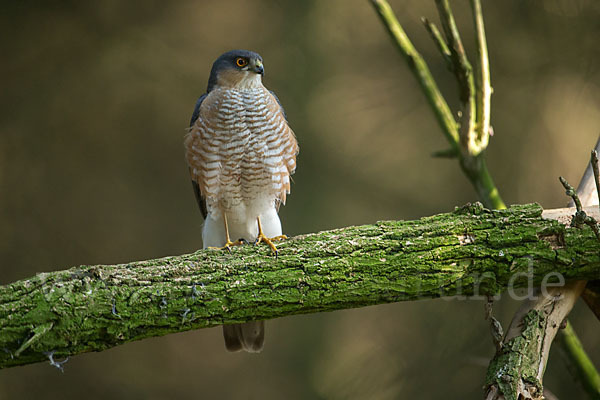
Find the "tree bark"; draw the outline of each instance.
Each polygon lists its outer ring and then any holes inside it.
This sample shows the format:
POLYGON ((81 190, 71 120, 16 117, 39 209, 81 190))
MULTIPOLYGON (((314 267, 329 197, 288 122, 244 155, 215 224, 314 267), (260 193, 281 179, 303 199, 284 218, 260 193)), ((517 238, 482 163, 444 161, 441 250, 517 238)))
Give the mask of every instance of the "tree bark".
POLYGON ((573 230, 558 221, 544 218, 541 207, 535 204, 514 206, 506 210, 490 211, 475 203, 446 213, 411 221, 387 221, 295 237, 278 245, 281 254, 275 259, 267 247, 242 246, 234 248, 232 252, 209 250, 173 257, 115 265, 80 266, 63 271, 45 273, 0 287, 0 368, 20 365, 92 351, 99 351, 131 341, 176 332, 255 320, 269 319, 296 314, 329 311, 393 302, 445 296, 485 296, 499 294, 507 288, 539 286, 551 271, 557 272, 566 279, 591 279, 600 277, 600 245, 589 228, 573 230))
POLYGON ((559 329, 586 285, 586 281, 578 280, 569 283, 563 287, 551 288, 544 293, 536 290, 536 298, 525 302, 514 317, 504 340, 503 346, 490 363, 486 379, 487 394, 486 399, 490 400, 501 399, 543 399, 543 393, 542 382, 548 359, 551 345, 559 329))

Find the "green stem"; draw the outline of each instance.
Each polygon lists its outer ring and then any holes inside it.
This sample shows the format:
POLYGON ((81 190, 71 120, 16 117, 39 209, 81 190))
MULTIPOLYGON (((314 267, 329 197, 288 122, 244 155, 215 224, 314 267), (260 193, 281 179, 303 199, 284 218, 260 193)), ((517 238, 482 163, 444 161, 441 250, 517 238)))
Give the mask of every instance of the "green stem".
MULTIPOLYGON (((444 98, 440 92, 424 60, 411 43, 386 0, 372 0, 373 5, 398 48, 406 59, 412 72, 421 86, 430 104, 446 137, 452 148, 442 154, 458 157, 461 168, 475 189, 480 199, 486 207, 498 209, 506 208, 489 172, 485 160, 484 153, 489 141, 490 129, 490 102, 492 90, 490 80, 489 62, 485 32, 480 0, 470 0, 476 29, 477 48, 479 57, 477 73, 477 86, 475 91, 472 67, 466 56, 448 0, 435 0, 448 44, 447 46, 434 24, 423 18, 424 23, 446 62, 450 62, 459 84, 460 96, 464 111, 462 127, 457 123, 444 98)), ((584 351, 580 346, 580 351, 584 357, 584 351)))
POLYGON ((559 339, 562 345, 564 355, 570 367, 569 369, 576 379, 580 380, 585 390, 591 399, 600 399, 600 375, 587 355, 571 324, 567 321, 566 327, 559 332, 559 339))
POLYGON ((430 34, 440 53, 446 62, 447 66, 450 71, 453 71, 454 69, 453 63, 450 50, 441 33, 434 23, 430 22, 427 18, 423 17, 422 22, 429 34, 430 34))
POLYGON ((492 89, 491 84, 488 52, 481 5, 480 0, 471 0, 471 4, 477 33, 476 37, 477 41, 477 48, 479 56, 479 61, 477 71, 477 125, 474 137, 470 138, 469 149, 474 154, 478 154, 486 148, 489 142, 490 129, 491 99, 492 89))
MULTIPOLYGON (((459 127, 445 99, 439 90, 424 59, 415 48, 403 29, 386 0, 371 0, 374 7, 397 47, 406 60, 413 74, 421 86, 426 97, 451 147, 449 154, 457 154, 462 170, 474 187, 482 203, 487 207, 499 209, 506 208, 487 168, 483 151, 474 156, 468 152, 460 151, 459 138, 459 127)), ((459 73, 455 74, 466 79, 470 76, 472 81, 471 67, 467 60, 449 8, 444 6, 447 3, 438 1, 443 26, 447 36, 451 37, 450 50, 455 61, 455 68, 462 68, 469 72, 462 75, 459 73), (443 20, 446 14, 450 20, 443 20)), ((469 115, 462 118, 470 119, 475 115, 472 109, 469 115)), ((435 41, 439 45, 439 34, 435 41)), ((466 94, 468 98, 469 91, 467 86, 466 94)), ((442 49, 442 54, 446 52, 442 49)), ((468 100, 465 104, 470 104, 468 100)))
POLYGON ((410 68, 421 87, 430 105, 434 112, 442 130, 452 147, 457 150, 459 138, 458 129, 458 125, 446 101, 440 91, 425 61, 409 39, 390 6, 386 0, 371 0, 382 21, 401 53, 405 58, 410 68))
POLYGON ((482 153, 475 157, 460 158, 460 164, 462 169, 465 174, 474 187, 479 197, 484 205, 489 208, 496 209, 505 209, 506 206, 501 197, 486 164, 484 153, 482 153))
POLYGON ((468 108, 473 110, 472 114, 474 119, 476 114, 475 109, 475 100, 474 95, 475 91, 475 87, 471 63, 469 61, 467 57, 451 9, 447 0, 436 0, 436 4, 439 13, 442 26, 449 44, 449 48, 451 53, 451 58, 454 66, 453 70, 459 82, 460 99, 466 108, 469 102, 468 108))
POLYGON ((436 0, 436 4, 444 31, 450 48, 454 74, 458 82, 459 94, 462 110, 461 122, 459 131, 460 147, 465 157, 473 156, 477 156, 483 149, 474 150, 471 146, 475 143, 473 139, 476 135, 477 125, 478 106, 473 73, 473 69, 466 55, 458 29, 451 9, 448 0, 436 0))

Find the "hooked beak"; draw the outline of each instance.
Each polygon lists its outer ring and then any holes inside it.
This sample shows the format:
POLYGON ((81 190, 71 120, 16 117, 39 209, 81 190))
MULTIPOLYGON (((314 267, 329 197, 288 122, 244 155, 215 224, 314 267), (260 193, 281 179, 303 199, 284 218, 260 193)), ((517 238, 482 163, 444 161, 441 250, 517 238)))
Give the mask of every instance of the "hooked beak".
POLYGON ((261 60, 257 59, 253 59, 251 63, 251 70, 256 73, 262 75, 264 75, 264 68, 261 60))

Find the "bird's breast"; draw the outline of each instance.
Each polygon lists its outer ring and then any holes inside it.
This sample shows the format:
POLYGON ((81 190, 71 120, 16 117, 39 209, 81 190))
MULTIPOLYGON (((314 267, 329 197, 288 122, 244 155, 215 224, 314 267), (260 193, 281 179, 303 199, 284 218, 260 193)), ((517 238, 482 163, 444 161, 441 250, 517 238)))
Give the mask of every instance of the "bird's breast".
POLYGON ((264 87, 245 90, 222 89, 211 92, 202 105, 200 116, 186 140, 187 156, 194 178, 199 184, 209 206, 216 205, 223 210, 249 205, 256 202, 273 204, 276 199, 285 199, 285 194, 289 192, 289 176, 295 167, 295 156, 297 149, 295 138, 273 96, 264 87))

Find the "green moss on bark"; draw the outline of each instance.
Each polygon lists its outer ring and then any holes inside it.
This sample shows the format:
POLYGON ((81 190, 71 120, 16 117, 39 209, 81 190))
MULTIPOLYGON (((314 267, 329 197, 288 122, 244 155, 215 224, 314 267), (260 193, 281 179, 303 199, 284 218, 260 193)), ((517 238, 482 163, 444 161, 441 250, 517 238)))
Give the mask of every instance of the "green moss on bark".
POLYGON ((540 364, 541 351, 546 323, 546 317, 544 313, 538 310, 530 310, 523 319, 524 328, 521 334, 504 344, 500 354, 496 355, 488 368, 486 379, 486 386, 497 385, 506 400, 518 400, 518 388, 526 386, 532 395, 540 395, 542 391, 542 383, 537 379, 538 373, 537 368, 540 364))
POLYGON ((534 284, 538 284, 547 272, 558 271, 568 278, 588 279, 600 276, 600 247, 590 230, 567 229, 557 222, 543 219, 541 206, 530 204, 492 212, 477 204, 414 221, 387 221, 295 237, 278 245, 280 256, 276 260, 266 246, 236 246, 231 253, 213 250, 199 251, 191 254, 116 265, 81 266, 62 271, 43 273, 0 288, 0 367, 7 367, 46 360, 46 352, 54 351, 55 358, 91 351, 99 351, 134 340, 176 332, 259 319, 270 319, 294 314, 320 312, 421 298, 462 295, 493 295, 503 291, 517 272, 524 278, 515 280, 515 287, 527 286, 526 274, 530 274, 534 284))

